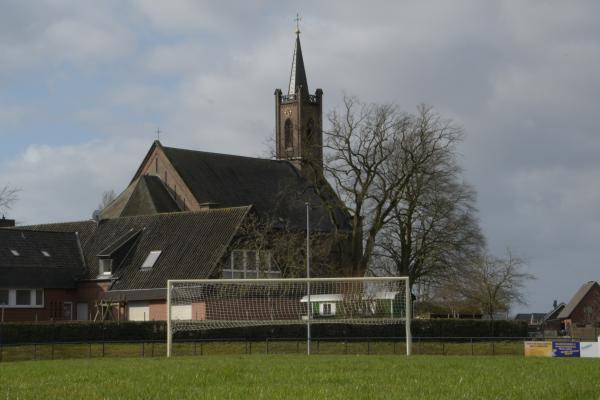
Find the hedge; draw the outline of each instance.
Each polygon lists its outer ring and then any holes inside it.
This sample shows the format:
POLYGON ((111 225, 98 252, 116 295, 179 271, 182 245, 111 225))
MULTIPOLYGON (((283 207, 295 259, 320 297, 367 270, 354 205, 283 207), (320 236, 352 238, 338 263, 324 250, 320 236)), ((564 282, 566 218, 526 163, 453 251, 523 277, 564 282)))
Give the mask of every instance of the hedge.
MULTIPOLYGON (((84 342, 115 341, 165 341, 166 324, 163 320, 149 322, 106 322, 102 323, 86 322, 27 323, 8 323, 0 324, 0 343, 8 344, 17 343, 84 342)), ((454 338, 461 337, 527 337, 527 325, 524 321, 501 320, 497 321, 436 319, 428 320, 417 319, 412 322, 412 336, 421 338, 442 337, 454 338)), ((261 340, 268 338, 300 338, 306 336, 306 328, 300 324, 289 326, 262 326, 176 333, 175 338, 184 340, 205 339, 238 339, 261 340)), ((313 324, 311 328, 312 337, 319 338, 395 337, 404 337, 404 325, 353 325, 331 324, 313 324)))

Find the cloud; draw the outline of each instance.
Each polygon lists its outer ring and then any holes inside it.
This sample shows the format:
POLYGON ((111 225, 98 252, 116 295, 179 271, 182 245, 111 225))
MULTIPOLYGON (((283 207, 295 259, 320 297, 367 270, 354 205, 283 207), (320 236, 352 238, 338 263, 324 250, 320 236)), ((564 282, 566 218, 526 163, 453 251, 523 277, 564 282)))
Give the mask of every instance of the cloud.
POLYGON ((111 60, 126 53, 132 46, 133 37, 127 28, 119 22, 119 16, 112 13, 107 1, 106 4, 94 3, 94 7, 79 1, 48 1, 32 3, 5 4, 0 15, 0 78, 2 72, 21 73, 23 69, 38 69, 51 65, 59 67, 66 63, 71 63, 90 66, 99 62, 111 60))
POLYGON ((0 126, 4 126, 4 130, 0 130, 0 136, 5 135, 9 135, 9 129, 19 126, 31 115, 31 110, 29 110, 25 107, 21 106, 4 104, 0 103, 0 126))
POLYGON ((146 141, 121 139, 109 141, 96 141, 81 145, 65 146, 31 145, 16 159, 0 164, 0 180, 20 189, 19 198, 11 210, 20 224, 77 220, 90 218, 92 211, 97 207, 103 191, 114 189, 118 192, 124 188, 133 174, 148 148, 146 141))

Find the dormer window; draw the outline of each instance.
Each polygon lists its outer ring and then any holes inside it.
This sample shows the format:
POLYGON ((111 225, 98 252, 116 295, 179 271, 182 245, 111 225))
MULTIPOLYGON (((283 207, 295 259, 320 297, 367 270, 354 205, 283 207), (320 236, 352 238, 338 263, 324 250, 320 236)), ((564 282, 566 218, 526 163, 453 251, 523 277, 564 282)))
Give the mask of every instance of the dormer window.
POLYGON ((148 255, 143 263, 141 268, 144 269, 151 269, 154 265, 160 256, 162 252, 161 250, 152 250, 154 251, 150 251, 149 255, 148 255))
POLYGON ((98 278, 109 278, 114 273, 113 268, 118 268, 123 258, 130 246, 142 230, 138 230, 130 229, 115 240, 97 254, 99 262, 99 267, 98 278))
POLYGON ((99 261, 99 275, 102 276, 108 276, 112 275, 112 269, 113 259, 111 258, 100 258, 99 261))
POLYGON ((12 254, 12 255, 17 257, 21 255, 20 254, 17 250, 13 249, 10 249, 10 251, 12 254))

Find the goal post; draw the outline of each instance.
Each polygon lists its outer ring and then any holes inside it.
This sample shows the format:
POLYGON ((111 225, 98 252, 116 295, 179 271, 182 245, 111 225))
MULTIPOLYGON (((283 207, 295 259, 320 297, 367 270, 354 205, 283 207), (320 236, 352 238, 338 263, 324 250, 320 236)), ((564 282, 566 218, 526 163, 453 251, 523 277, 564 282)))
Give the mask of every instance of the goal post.
MULTIPOLYGON (((406 354, 410 356, 412 342, 410 322, 411 318, 411 298, 408 277, 365 277, 361 278, 299 278, 277 279, 225 279, 171 280, 167 281, 167 356, 171 356, 173 337, 175 332, 260 326, 295 325, 332 324, 373 325, 405 324, 406 354)), ((307 341, 311 340, 308 333, 307 341)))

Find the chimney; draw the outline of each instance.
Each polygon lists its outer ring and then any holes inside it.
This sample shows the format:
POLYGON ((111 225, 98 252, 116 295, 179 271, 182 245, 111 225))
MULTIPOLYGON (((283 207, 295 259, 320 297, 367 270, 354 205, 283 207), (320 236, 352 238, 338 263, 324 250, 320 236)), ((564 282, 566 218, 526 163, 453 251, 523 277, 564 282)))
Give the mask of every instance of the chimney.
POLYGON ((4 214, 0 220, 0 228, 15 227, 15 220, 11 219, 6 219, 4 214))
POLYGON ((205 202, 207 203, 203 203, 199 204, 199 209, 202 211, 204 211, 216 209, 220 208, 220 204, 219 203, 211 202, 205 202))

